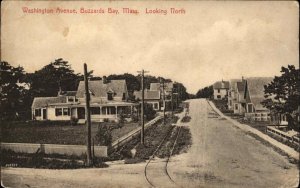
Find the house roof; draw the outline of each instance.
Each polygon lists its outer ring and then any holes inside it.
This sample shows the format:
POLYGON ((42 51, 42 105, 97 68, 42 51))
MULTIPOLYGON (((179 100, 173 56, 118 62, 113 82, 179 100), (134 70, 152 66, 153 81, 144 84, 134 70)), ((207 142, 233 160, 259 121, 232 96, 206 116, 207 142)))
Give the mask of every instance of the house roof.
MULTIPOLYGON (((102 83, 104 82, 100 80, 93 80, 95 81, 90 81, 88 82, 90 91, 94 98, 95 97, 106 97, 108 92, 112 92, 116 94, 114 95, 117 97, 123 97, 123 93, 126 93, 126 81, 124 80, 112 80, 106 83, 102 83)), ((77 91, 76 97, 81 98, 83 98, 85 93, 85 88, 84 81, 80 81, 77 91)))
POLYGON ((60 91, 59 96, 76 96, 77 91, 60 91))
POLYGON ((230 89, 235 90, 236 90, 237 81, 238 82, 242 81, 240 80, 242 79, 232 79, 229 81, 230 89))
MULTIPOLYGON (((144 99, 147 100, 152 100, 150 99, 159 100, 160 98, 160 91, 156 91, 146 90, 144 92, 144 99)), ((136 99, 140 99, 141 101, 142 97, 142 92, 140 91, 136 91, 135 90, 134 95, 136 99)))
POLYGON ((218 81, 214 83, 213 86, 214 89, 229 89, 229 81, 218 81))
MULTIPOLYGON (((150 83, 150 90, 153 91, 160 91, 161 87, 161 84, 159 83, 150 83)), ((165 89, 167 91, 172 91, 173 87, 173 83, 171 82, 166 82, 168 83, 164 83, 165 89)))
POLYGON ((236 90, 239 94, 239 102, 245 102, 244 96, 245 90, 246 80, 244 80, 242 81, 236 82, 236 90))
POLYGON ((59 103, 66 103, 66 97, 64 96, 59 96, 57 97, 35 97, 32 104, 32 108, 39 108, 48 106, 52 104, 59 103))
POLYGON ((266 110, 261 103, 265 98, 264 95, 264 85, 266 85, 272 81, 274 79, 271 77, 254 77, 250 78, 247 78, 247 88, 249 92, 250 99, 254 106, 256 110, 266 110))

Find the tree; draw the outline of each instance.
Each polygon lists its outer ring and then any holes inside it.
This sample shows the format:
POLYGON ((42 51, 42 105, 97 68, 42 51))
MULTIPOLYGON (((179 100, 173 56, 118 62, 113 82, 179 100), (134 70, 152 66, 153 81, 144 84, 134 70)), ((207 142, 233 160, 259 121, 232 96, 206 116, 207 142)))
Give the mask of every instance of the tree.
POLYGON ((296 69, 294 65, 288 65, 288 68, 282 67, 281 70, 282 76, 275 76, 272 82, 264 86, 265 99, 262 103, 265 107, 269 109, 274 114, 283 114, 287 116, 288 124, 289 128, 294 129, 299 129, 299 122, 297 122, 299 117, 299 111, 297 110, 299 106, 300 88, 299 73, 299 69, 296 69))
POLYGON ((0 69, 0 104, 0 112, 1 120, 10 120, 20 118, 20 114, 24 114, 23 113, 25 109, 24 105, 25 97, 27 94, 26 84, 28 84, 24 82, 25 73, 23 67, 20 66, 16 67, 11 66, 8 62, 2 61, 1 60, 0 69))
POLYGON ((213 86, 207 86, 209 87, 205 87, 202 89, 198 90, 198 92, 196 94, 196 98, 209 98, 213 96, 213 86))
POLYGON ((75 75, 74 71, 69 64, 68 61, 66 61, 61 58, 59 58, 49 64, 45 66, 41 69, 33 73, 27 74, 27 81, 30 83, 31 87, 30 91, 32 95, 32 97, 37 97, 35 96, 43 97, 56 96, 59 90, 76 90, 79 82, 82 78, 82 75, 76 74, 75 75))

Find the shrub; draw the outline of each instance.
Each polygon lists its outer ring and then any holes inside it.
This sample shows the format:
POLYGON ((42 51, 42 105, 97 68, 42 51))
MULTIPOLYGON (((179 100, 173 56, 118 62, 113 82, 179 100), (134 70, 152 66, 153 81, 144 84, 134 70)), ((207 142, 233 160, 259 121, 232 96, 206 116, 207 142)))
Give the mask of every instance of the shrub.
POLYGON ((145 112, 146 120, 150 120, 154 118, 156 114, 156 112, 153 108, 152 105, 145 103, 144 112, 145 112))
POLYGON ((114 129, 109 126, 106 126, 102 124, 99 124, 97 132, 95 136, 95 143, 101 146, 110 146, 112 142, 112 139, 111 130, 114 129))
POLYGON ((71 117, 70 123, 72 126, 77 125, 78 121, 78 118, 74 117, 71 117))

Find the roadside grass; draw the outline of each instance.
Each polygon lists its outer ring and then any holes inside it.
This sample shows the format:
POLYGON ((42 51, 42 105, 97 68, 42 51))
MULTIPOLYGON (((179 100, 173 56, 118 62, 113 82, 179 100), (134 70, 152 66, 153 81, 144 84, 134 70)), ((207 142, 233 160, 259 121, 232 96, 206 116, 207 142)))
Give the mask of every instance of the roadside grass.
MULTIPOLYGON (((154 125, 147 129, 144 136, 145 141, 145 145, 140 144, 140 136, 137 136, 130 141, 120 149, 120 151, 115 152, 110 155, 110 160, 117 160, 124 159, 126 164, 130 164, 142 162, 150 158, 161 142, 165 135, 169 133, 171 136, 167 137, 165 141, 156 155, 158 157, 163 158, 168 156, 175 140, 178 127, 171 125, 179 119, 175 116, 168 116, 165 125, 161 122, 154 125), (133 149, 135 152, 135 154, 132 153, 133 149)), ((177 154, 188 151, 187 150, 191 144, 191 136, 189 128, 183 126, 174 149, 173 154, 177 154)))
MULTIPOLYGON (((72 169, 85 168, 89 168, 91 167, 86 165, 86 157, 85 155, 79 156, 71 156, 55 154, 33 153, 17 153, 10 150, 1 149, 1 166, 4 167, 15 167, 34 168, 57 169, 72 169)), ((93 161, 94 164, 93 167, 102 168, 108 167, 108 165, 104 163, 106 160, 106 158, 103 158, 95 157, 93 161)))
MULTIPOLYGON (((1 142, 18 143, 28 143, 51 144, 55 144, 78 145, 85 145, 86 141, 87 130, 85 125, 79 125, 73 126, 68 122, 60 122, 56 124, 52 122, 44 122, 41 124, 35 122, 29 123, 12 123, 8 122, 1 125, 1 142)), ((92 123, 91 131, 92 133, 92 138, 94 138, 97 132, 99 126, 109 126, 112 130, 112 141, 116 140, 120 137, 137 128, 139 123, 125 123, 122 125, 115 123, 107 123, 92 123)), ((94 144, 97 145, 97 143, 94 144)))

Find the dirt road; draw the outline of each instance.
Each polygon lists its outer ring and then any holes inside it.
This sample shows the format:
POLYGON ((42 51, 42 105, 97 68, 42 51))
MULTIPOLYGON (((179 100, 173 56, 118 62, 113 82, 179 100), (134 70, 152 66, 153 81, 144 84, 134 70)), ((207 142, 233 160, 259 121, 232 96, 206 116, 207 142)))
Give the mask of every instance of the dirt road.
MULTIPOLYGON (((193 143, 188 152, 171 158, 168 168, 170 176, 175 180, 176 184, 164 183, 165 177, 162 176, 161 169, 165 160, 156 160, 158 173, 152 172, 153 179, 156 179, 156 187, 271 187, 292 187, 298 185, 299 171, 296 165, 289 163, 287 158, 277 153, 270 148, 248 135, 243 131, 234 127, 230 122, 217 116, 205 100, 190 100, 190 111, 191 121, 188 125, 191 130, 193 143)), ((33 169, 4 168, 1 174, 4 185, 12 187, 50 187, 87 187, 151 187, 146 180, 144 174, 145 163, 128 165, 120 164, 112 164, 109 168, 103 169, 55 170, 33 169)))

